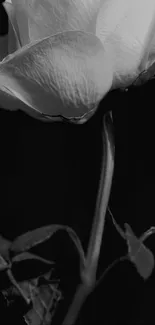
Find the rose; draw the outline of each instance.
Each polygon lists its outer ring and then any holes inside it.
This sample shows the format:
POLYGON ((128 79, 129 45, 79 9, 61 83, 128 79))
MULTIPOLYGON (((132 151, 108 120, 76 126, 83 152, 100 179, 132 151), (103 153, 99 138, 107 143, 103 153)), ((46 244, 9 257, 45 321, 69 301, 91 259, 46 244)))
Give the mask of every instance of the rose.
MULTIPOLYGON (((31 114, 35 112, 35 116, 42 116, 38 112, 49 114, 52 116, 56 116, 60 115, 74 120, 86 114, 90 115, 96 108, 103 95, 103 88, 106 93, 112 82, 112 72, 111 65, 108 53, 105 52, 101 42, 94 34, 81 31, 69 31, 70 28, 68 23, 68 31, 56 34, 54 29, 54 35, 47 38, 45 33, 41 35, 45 38, 40 42, 36 41, 34 36, 33 41, 26 45, 20 49, 20 44, 23 45, 22 40, 27 37, 20 32, 20 39, 18 38, 19 32, 19 21, 12 13, 12 25, 14 28, 14 34, 17 41, 18 51, 5 58, 0 66, 0 76, 1 102, 3 106, 10 109, 18 107, 25 110, 31 114), (19 66, 20 58, 25 61, 25 59, 30 62, 25 66, 26 70, 22 72, 19 66), (106 83, 102 79, 102 75, 106 75, 106 83), (28 75, 28 73, 33 71, 33 76, 28 75), (104 64, 103 57, 107 57, 104 64)), ((10 16, 10 6, 8 3, 5 7, 10 16)), ((26 10, 24 7, 23 15, 26 21, 26 10)), ((33 34, 33 29, 31 32, 31 42, 33 34)), ((22 10, 18 9, 17 14, 22 10)), ((24 68, 24 61, 21 66, 24 68)), ((79 20, 82 14, 79 14, 79 20)))
POLYGON ((43 2, 36 1, 12 0, 12 5, 5 2, 5 8, 8 13, 10 24, 9 31, 14 37, 14 43, 8 42, 10 56, 6 57, 0 64, 0 102, 4 108, 13 109, 17 108, 22 109, 36 117, 44 117, 41 113, 51 116, 51 120, 65 117, 73 121, 85 121, 95 112, 101 100, 111 89, 131 84, 143 69, 148 68, 152 62, 150 58, 153 51, 154 42, 153 38, 155 6, 154 0, 100 0, 96 1, 90 0, 43 1, 43 2), (15 48, 19 50, 14 52, 15 48))
MULTIPOLYGON (((141 70, 150 64, 150 54, 153 49, 153 38, 155 5, 152 0, 146 1, 106 1, 98 3, 97 14, 93 7, 87 7, 88 9, 93 8, 94 14, 87 15, 86 4, 83 0, 83 10, 79 11, 80 5, 78 5, 77 15, 68 9, 68 19, 65 18, 63 27, 66 31, 58 30, 55 22, 53 28, 48 27, 48 14, 46 11, 47 19, 42 19, 42 11, 45 7, 37 13, 41 23, 35 21, 35 11, 38 7, 34 5, 34 11, 33 16, 24 5, 29 2, 15 2, 12 13, 12 27, 15 43, 18 49, 3 60, 0 65, 0 97, 3 101, 3 105, 10 109, 18 107, 30 113, 35 112, 38 117, 42 113, 51 115, 53 119, 62 116, 72 120, 86 121, 95 111, 100 101, 110 89, 128 84, 139 74, 141 70), (143 17, 147 13, 146 20, 140 20, 138 27, 135 23, 137 19, 135 12, 143 17), (77 16, 76 24, 80 22, 79 31, 72 24, 77 16), (20 20, 22 15, 23 30, 20 20), (43 26, 46 21, 47 26, 43 26), (51 35, 47 35, 46 31, 51 35), (52 29, 54 30, 51 36, 52 29)), ((94 287, 96 280, 96 274, 107 206, 110 192, 114 164, 112 149, 112 141, 108 129, 109 122, 105 117, 103 130, 104 154, 96 210, 84 266, 81 270, 82 283, 77 290, 76 294, 66 319, 72 319, 73 313, 75 318, 84 300, 94 287)), ((60 17, 58 9, 57 16, 60 22, 60 17)), ((51 1, 51 8, 55 2, 51 1)), ((56 4, 61 3, 56 0, 56 4)))

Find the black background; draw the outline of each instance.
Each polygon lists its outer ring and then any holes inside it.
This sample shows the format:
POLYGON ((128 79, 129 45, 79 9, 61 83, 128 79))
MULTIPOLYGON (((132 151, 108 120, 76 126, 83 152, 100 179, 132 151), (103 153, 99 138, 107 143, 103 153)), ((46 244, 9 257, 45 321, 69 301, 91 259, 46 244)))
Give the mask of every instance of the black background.
MULTIPOLYGON (((48 124, 35 120, 22 112, 10 112, 0 109, 0 233, 5 237, 12 240, 18 235, 30 229, 34 229, 43 225, 55 223, 67 224, 75 230, 80 238, 86 251, 94 211, 99 180, 102 152, 101 129, 103 114, 106 109, 112 110, 115 142, 115 166, 113 182, 109 205, 116 220, 123 229, 125 221, 130 225, 136 235, 140 236, 144 231, 155 224, 154 209, 154 168, 155 164, 154 151, 154 81, 150 81, 144 85, 136 88, 130 87, 127 93, 119 90, 110 92, 102 101, 97 112, 93 118, 85 124, 80 126, 57 123, 48 124)), ((83 309, 81 316, 80 324, 154 324, 154 281, 155 277, 154 270, 148 281, 144 282, 134 267, 130 262, 122 262, 114 268, 87 301, 83 309)), ((127 246, 123 240, 116 231, 107 212, 98 274, 100 275, 113 260, 127 253, 127 246)), ((7 16, 1 6, 0 11, 0 31, 2 36, 7 33, 7 16)), ((145 243, 155 255, 155 241, 152 235, 145 243)), ((48 253, 42 250, 43 256, 48 253)))

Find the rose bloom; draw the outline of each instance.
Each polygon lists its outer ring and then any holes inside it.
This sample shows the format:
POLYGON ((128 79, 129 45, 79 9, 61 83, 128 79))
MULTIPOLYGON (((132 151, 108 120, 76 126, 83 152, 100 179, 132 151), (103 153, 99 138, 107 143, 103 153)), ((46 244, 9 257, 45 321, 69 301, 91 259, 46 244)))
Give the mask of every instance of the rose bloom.
POLYGON ((155 0, 43 0, 8 0, 3 4, 9 18, 8 54, 0 63, 0 105, 5 109, 13 110, 20 109, 35 117, 46 121, 59 120, 66 118, 72 122, 83 122, 88 120, 95 112, 100 102, 109 91, 116 88, 129 86, 143 70, 150 67, 153 61, 155 39, 154 35, 155 23, 155 0))

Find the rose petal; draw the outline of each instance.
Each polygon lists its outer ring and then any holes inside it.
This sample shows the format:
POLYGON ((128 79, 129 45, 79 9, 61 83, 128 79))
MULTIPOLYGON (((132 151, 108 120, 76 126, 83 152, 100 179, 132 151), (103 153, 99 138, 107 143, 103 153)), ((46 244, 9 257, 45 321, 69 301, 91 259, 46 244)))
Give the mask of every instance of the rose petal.
MULTIPOLYGON (((29 43, 30 42, 29 35, 28 23, 28 19, 25 9, 24 11, 25 6, 24 5, 25 1, 17 0, 12 0, 13 14, 13 26, 14 26, 19 39, 20 39, 21 43, 20 45, 22 46, 29 43)), ((7 6, 8 8, 8 5, 7 6)))
MULTIPOLYGON (((102 45, 99 39, 93 34, 80 31, 67 31, 69 32, 60 33, 44 39, 27 45, 8 57, 0 64, 0 90, 5 94, 5 89, 9 89, 7 95, 18 99, 29 107, 29 111, 40 113, 48 114, 54 117, 60 115, 70 119, 79 118, 86 114, 94 113, 97 108, 100 101, 111 88, 113 76, 113 69, 110 55, 102 45)), ((27 109, 19 106, 18 108, 25 110, 29 113, 27 109)), ((12 103, 9 100, 8 106, 12 103)))
POLYGON ((154 34, 155 26, 155 1, 153 0, 105 0, 98 14, 96 26, 96 34, 101 40, 104 45, 108 47, 113 54, 114 70, 114 77, 116 88, 122 83, 130 84, 130 80, 134 78, 146 67, 148 58, 148 49, 154 48, 155 40, 154 34))
POLYGON ((8 2, 8 0, 7 1, 3 3, 3 5, 7 13, 8 17, 9 28, 8 37, 8 54, 15 52, 15 51, 21 47, 21 44, 20 35, 16 19, 15 9, 13 5, 12 4, 8 2))
POLYGON ((73 0, 43 0, 11 0, 14 6, 16 11, 16 16, 19 28, 22 41, 22 45, 24 45, 35 40, 41 39, 47 36, 53 35, 59 32, 62 32, 68 30, 82 30, 86 32, 95 32, 96 21, 98 10, 100 6, 101 0, 73 0))

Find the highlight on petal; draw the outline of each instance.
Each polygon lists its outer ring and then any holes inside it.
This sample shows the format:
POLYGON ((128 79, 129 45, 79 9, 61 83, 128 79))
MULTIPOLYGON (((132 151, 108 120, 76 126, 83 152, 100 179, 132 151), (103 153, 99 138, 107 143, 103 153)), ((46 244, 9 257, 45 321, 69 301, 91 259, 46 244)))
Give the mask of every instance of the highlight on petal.
POLYGON ((16 19, 16 15, 14 6, 12 5, 11 1, 8 0, 4 2, 3 5, 4 8, 7 13, 8 17, 9 30, 8 33, 8 54, 15 52, 15 51, 21 47, 21 43, 19 31, 16 19))
POLYGON ((155 0, 114 0, 106 0, 102 2, 102 7, 99 11, 96 26, 96 34, 101 40, 104 45, 110 49, 113 54, 114 70, 114 80, 117 88, 120 83, 130 83, 130 79, 138 75, 142 69, 146 68, 149 53, 145 54, 149 47, 149 52, 155 48, 155 39, 154 35, 155 27, 155 0))
POLYGON ((68 31, 47 37, 40 41, 36 41, 27 45, 4 59, 0 64, 0 104, 5 104, 7 109, 11 109, 11 98, 20 100, 18 109, 22 109, 29 114, 47 114, 53 117, 62 116, 69 119, 81 118, 85 115, 94 113, 97 108, 100 101, 111 88, 113 77, 113 66, 110 53, 104 48, 100 40, 93 34, 80 31, 68 31), (1 103, 1 96, 4 101, 1 103), (26 106, 21 106, 23 102, 26 106))
POLYGON ((22 45, 25 45, 29 42, 40 39, 55 34, 59 32, 63 32, 67 30, 82 30, 88 32, 95 32, 95 29, 97 14, 102 0, 45 0, 12 0, 16 13, 16 17, 18 24, 22 41, 22 45))

